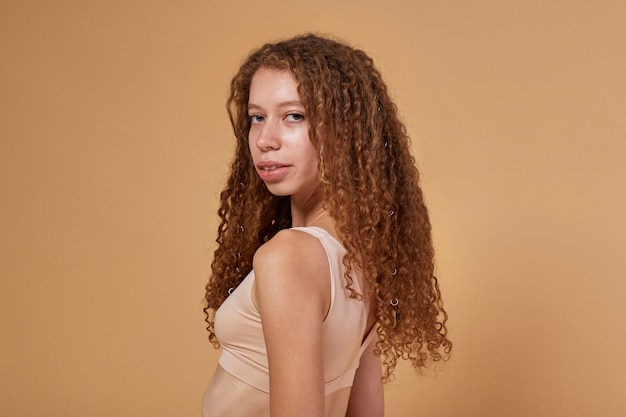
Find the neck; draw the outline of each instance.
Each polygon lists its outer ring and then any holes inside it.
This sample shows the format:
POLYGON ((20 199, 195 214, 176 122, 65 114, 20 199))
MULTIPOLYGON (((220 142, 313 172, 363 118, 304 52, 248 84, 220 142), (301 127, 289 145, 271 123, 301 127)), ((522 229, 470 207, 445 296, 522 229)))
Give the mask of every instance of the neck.
POLYGON ((319 193, 316 193, 315 195, 303 201, 300 200, 292 196, 290 201, 291 205, 292 226, 295 227, 317 226, 323 223, 325 223, 327 218, 330 219, 329 215, 323 207, 322 201, 319 197, 319 193))

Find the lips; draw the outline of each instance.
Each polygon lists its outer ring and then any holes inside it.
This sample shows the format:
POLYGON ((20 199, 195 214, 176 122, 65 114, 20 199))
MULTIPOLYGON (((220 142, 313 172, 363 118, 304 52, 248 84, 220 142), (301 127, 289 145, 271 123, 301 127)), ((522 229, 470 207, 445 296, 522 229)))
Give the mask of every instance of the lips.
POLYGON ((281 165, 273 165, 271 166, 264 166, 259 168, 263 170, 264 171, 270 171, 275 169, 280 168, 283 166, 281 165))
POLYGON ((257 164, 257 171, 260 177, 264 181, 269 182, 278 181, 287 173, 289 166, 275 161, 262 161, 257 164))

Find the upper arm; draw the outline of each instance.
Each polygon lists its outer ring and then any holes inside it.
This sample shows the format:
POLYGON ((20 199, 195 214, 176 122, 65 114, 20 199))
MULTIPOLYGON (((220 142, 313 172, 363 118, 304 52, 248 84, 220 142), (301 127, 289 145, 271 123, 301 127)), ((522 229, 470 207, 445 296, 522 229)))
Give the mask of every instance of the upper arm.
POLYGON ((367 347, 360 359, 350 396, 346 417, 382 417, 384 414, 384 396, 382 380, 382 368, 380 358, 373 353, 378 339, 374 338, 367 347))
POLYGON ((270 385, 270 409, 272 417, 287 416, 324 416, 324 391, 322 325, 330 300, 329 267, 324 249, 316 238, 298 231, 282 231, 257 251, 253 263, 255 274, 254 294, 260 313, 268 357, 270 385))

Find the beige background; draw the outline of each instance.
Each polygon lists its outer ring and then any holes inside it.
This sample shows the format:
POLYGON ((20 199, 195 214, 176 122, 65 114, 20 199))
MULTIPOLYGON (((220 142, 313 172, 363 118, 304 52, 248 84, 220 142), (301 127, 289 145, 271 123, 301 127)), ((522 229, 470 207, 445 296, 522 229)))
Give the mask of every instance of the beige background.
POLYGON ((385 393, 388 416, 551 416, 626 416, 626 306, 626 199, 625 195, 626 1, 347 1, 317 2, 87 1, 0 1, 0 277, 0 394, 1 416, 199 416, 201 396, 218 358, 204 332, 201 302, 215 235, 217 198, 233 143, 224 107, 228 82, 247 51, 263 42, 309 30, 334 34, 370 52, 386 76, 412 136, 432 214, 437 261, 456 352, 436 378, 418 379, 404 367, 385 393))

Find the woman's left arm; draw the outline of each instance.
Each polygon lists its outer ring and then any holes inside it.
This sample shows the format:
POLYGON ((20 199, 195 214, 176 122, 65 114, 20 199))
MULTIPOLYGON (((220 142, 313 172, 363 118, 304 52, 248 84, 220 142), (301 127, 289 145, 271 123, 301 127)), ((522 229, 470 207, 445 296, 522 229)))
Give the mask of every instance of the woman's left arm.
POLYGON ((380 357, 375 355, 375 351, 377 339, 373 339, 369 344, 361 357, 350 394, 349 402, 346 417, 380 417, 384 416, 384 394, 382 380, 382 367, 380 357))
POLYGON ((325 408, 322 335, 322 325, 330 303, 329 269, 326 254, 318 239, 302 232, 291 230, 285 230, 280 232, 258 250, 254 258, 255 283, 253 293, 260 312, 268 356, 270 385, 270 413, 272 417, 323 417, 325 408))

